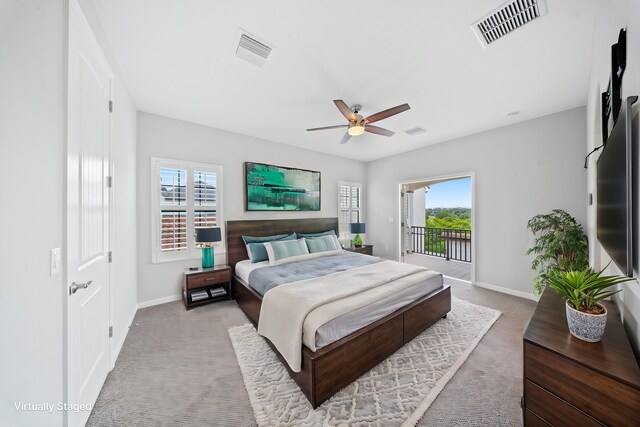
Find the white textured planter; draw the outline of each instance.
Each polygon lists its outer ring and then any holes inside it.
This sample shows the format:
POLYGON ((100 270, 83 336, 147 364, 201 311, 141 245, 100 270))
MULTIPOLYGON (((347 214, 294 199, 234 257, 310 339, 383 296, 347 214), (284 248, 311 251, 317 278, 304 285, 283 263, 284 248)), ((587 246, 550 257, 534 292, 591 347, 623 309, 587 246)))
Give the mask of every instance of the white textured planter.
POLYGON ((577 338, 589 342, 599 342, 604 334, 607 318, 607 311, 605 307, 599 304, 597 304, 605 310, 604 314, 595 315, 582 312, 570 307, 568 300, 566 303, 566 314, 568 326, 571 333, 573 335, 577 338))

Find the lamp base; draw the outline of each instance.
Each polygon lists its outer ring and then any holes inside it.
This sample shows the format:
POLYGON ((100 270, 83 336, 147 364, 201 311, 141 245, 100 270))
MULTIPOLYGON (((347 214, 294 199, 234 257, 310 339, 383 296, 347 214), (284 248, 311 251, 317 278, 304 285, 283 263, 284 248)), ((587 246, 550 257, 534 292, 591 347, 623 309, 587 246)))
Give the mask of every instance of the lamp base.
POLYGON ((210 268, 214 266, 214 248, 210 247, 206 247, 202 248, 202 267, 205 268, 210 268))
POLYGON ((358 248, 362 246, 363 242, 361 237, 360 234, 356 234, 352 242, 353 246, 358 248))

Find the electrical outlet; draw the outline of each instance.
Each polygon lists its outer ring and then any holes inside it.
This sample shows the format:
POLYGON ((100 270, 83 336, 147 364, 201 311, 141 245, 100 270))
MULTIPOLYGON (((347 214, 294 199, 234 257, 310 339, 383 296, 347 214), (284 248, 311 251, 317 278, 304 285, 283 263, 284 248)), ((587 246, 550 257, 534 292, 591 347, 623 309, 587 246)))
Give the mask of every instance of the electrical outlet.
POLYGON ((51 249, 50 260, 50 276, 58 275, 61 271, 61 249, 59 248, 53 248, 55 249, 51 249))

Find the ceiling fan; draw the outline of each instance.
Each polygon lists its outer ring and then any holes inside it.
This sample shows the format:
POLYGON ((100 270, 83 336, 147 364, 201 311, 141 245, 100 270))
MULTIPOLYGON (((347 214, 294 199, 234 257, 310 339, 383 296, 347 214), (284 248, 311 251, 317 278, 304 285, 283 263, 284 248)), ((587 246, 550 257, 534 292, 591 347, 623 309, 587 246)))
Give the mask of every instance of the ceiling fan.
POLYGON ((363 106, 356 104, 349 108, 343 100, 334 100, 335 105, 350 123, 343 125, 338 125, 307 129, 307 131, 313 131, 340 128, 348 128, 340 143, 344 144, 353 136, 363 135, 364 131, 389 137, 395 134, 394 132, 377 126, 369 125, 372 123, 382 120, 410 109, 410 106, 406 103, 377 113, 367 117, 358 114, 363 106))

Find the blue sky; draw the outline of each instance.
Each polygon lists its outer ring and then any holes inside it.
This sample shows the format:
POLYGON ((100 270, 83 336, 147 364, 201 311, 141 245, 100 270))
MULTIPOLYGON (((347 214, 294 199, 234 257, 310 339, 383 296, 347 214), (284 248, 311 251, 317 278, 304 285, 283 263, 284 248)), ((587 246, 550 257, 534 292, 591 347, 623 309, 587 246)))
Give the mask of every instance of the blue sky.
POLYGON ((425 202, 426 208, 436 208, 440 207, 449 208, 460 207, 471 208, 471 178, 470 177, 444 182, 432 185, 427 193, 425 202))

